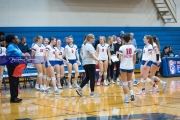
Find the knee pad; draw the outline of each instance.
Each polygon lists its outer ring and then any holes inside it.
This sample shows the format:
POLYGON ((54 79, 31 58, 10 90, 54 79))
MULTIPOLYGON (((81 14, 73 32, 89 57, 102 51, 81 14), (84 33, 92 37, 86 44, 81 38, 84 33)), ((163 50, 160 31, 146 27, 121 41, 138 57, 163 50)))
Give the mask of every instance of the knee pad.
POLYGON ((43 79, 47 79, 47 76, 45 75, 42 76, 43 79))
POLYGON ((146 80, 147 82, 151 82, 151 79, 147 78, 146 80))
MULTIPOLYGON (((2 75, 1 77, 0 75, 0 81, 4 80, 3 79, 2 75)), ((1 87, 1 86, 0 85, 0 87, 1 87)))
POLYGON ((152 75, 151 80, 154 81, 155 77, 154 75, 153 77, 152 75))
POLYGON ((52 77, 52 81, 56 81, 56 78, 54 77, 52 77))
POLYGON ((60 78, 62 76, 59 74, 57 74, 57 77, 60 78))
POLYGON ((79 73, 75 73, 75 76, 78 77, 79 75, 79 73))
POLYGON ((101 72, 99 72, 99 74, 101 77, 103 73, 101 72))
POLYGON ((107 76, 107 72, 104 72, 104 75, 107 76))
POLYGON ((69 72, 68 77, 69 78, 71 78, 72 73, 71 75, 69 72))
POLYGON ((141 82, 144 83, 146 81, 142 78, 141 77, 141 82))
POLYGON ((50 81, 52 79, 49 77, 47 77, 47 80, 50 81))
POLYGON ((39 77, 43 77, 43 73, 39 73, 38 76, 39 77))
POLYGON ((128 84, 128 82, 122 82, 123 84, 123 86, 127 86, 128 84))

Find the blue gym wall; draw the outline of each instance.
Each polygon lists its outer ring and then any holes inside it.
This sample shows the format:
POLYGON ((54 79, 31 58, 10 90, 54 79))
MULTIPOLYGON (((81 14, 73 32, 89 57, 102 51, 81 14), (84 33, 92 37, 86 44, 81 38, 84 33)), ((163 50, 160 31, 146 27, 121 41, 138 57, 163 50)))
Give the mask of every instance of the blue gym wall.
POLYGON ((74 43, 80 48, 83 42, 83 38, 85 34, 92 33, 95 35, 97 41, 97 37, 101 35, 103 35, 107 37, 110 35, 118 35, 118 34, 122 29, 126 33, 132 32, 136 35, 134 36, 137 42, 138 46, 138 48, 141 48, 142 49, 144 45, 143 40, 144 35, 155 35, 158 37, 161 44, 161 50, 162 50, 164 46, 172 46, 173 50, 177 55, 179 50, 180 52, 180 27, 0 27, 0 31, 4 31, 6 35, 9 34, 14 34, 18 36, 19 38, 23 36, 25 36, 27 39, 28 46, 30 47, 33 41, 33 38, 38 35, 43 35, 41 36, 49 38, 52 37, 57 37, 55 38, 60 39, 63 41, 65 36, 66 37, 72 35, 74 39, 74 43))

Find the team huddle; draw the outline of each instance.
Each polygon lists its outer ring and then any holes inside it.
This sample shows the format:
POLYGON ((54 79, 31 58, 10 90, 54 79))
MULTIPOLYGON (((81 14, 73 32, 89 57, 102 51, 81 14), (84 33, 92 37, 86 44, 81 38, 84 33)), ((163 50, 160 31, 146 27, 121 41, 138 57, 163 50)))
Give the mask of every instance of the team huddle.
MULTIPOLYGON (((36 82, 35 89, 47 93, 51 93, 50 88, 50 81, 53 86, 54 90, 54 94, 60 94, 63 87, 61 83, 62 78, 64 78, 65 74, 65 65, 67 65, 68 73, 68 89, 77 88, 76 92, 82 97, 82 93, 81 89, 90 81, 90 85, 91 91, 90 97, 98 97, 99 95, 94 93, 94 89, 95 85, 100 86, 103 79, 103 86, 107 86, 111 83, 114 83, 113 79, 114 63, 119 62, 121 66, 116 66, 120 71, 118 71, 121 76, 121 83, 123 87, 124 95, 124 102, 127 103, 129 102, 128 91, 130 92, 130 100, 134 102, 135 98, 133 88, 133 80, 134 72, 136 61, 136 49, 131 43, 130 34, 125 34, 122 41, 123 45, 119 47, 117 52, 111 52, 115 47, 113 43, 113 36, 108 37, 109 44, 106 43, 106 39, 103 35, 99 37, 99 43, 95 49, 92 44, 94 41, 94 34, 89 34, 84 37, 84 42, 80 51, 80 55, 82 59, 82 64, 85 70, 86 77, 79 87, 78 80, 79 73, 78 66, 81 64, 77 46, 73 42, 73 37, 68 37, 68 43, 63 48, 61 44, 61 40, 52 37, 43 45, 43 36, 38 36, 34 38, 34 42, 31 49, 31 55, 34 59, 33 63, 36 68, 38 73, 36 82), (95 64, 99 66, 99 76, 96 82, 94 69, 96 72, 95 64), (110 72, 110 83, 108 77, 108 68, 109 64, 113 66, 110 72), (74 68, 75 73, 73 81, 71 81, 72 75, 72 68, 74 68)), ((160 45, 158 40, 156 36, 151 36, 147 35, 143 37, 145 45, 143 51, 141 66, 140 68, 142 89, 136 92, 137 95, 145 95, 145 82, 148 82, 152 87, 151 93, 159 92, 158 85, 159 82, 162 86, 162 91, 164 91, 167 83, 158 78, 155 74, 159 69, 161 65, 160 50, 160 45), (148 77, 150 71, 150 79, 148 77)), ((4 67, 3 65, 0 65, 0 87, 2 83, 4 67)), ((6 47, 0 47, 0 56, 6 56, 6 47)))

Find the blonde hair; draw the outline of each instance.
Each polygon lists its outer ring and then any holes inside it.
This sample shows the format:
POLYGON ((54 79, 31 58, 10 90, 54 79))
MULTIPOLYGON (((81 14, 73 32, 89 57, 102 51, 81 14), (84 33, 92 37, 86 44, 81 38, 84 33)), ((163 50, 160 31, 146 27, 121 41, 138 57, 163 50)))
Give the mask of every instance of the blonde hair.
POLYGON ((108 36, 108 42, 107 40, 108 44, 108 45, 112 45, 113 48, 114 46, 113 41, 111 44, 110 41, 113 37, 114 40, 113 36, 108 36))
POLYGON ((88 34, 85 39, 83 43, 85 45, 90 39, 94 38, 94 35, 92 34, 88 34))
POLYGON ((39 38, 40 39, 43 37, 39 35, 35 37, 34 37, 33 41, 35 42, 33 43, 37 43, 39 38))

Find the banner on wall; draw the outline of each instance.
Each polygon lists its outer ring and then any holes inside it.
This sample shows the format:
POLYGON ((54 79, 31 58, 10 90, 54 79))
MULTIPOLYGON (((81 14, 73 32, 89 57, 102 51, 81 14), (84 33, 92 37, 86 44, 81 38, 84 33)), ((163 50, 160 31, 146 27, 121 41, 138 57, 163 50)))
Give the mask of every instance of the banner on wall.
POLYGON ((168 60, 169 72, 170 75, 173 75, 180 74, 180 60, 168 60))

